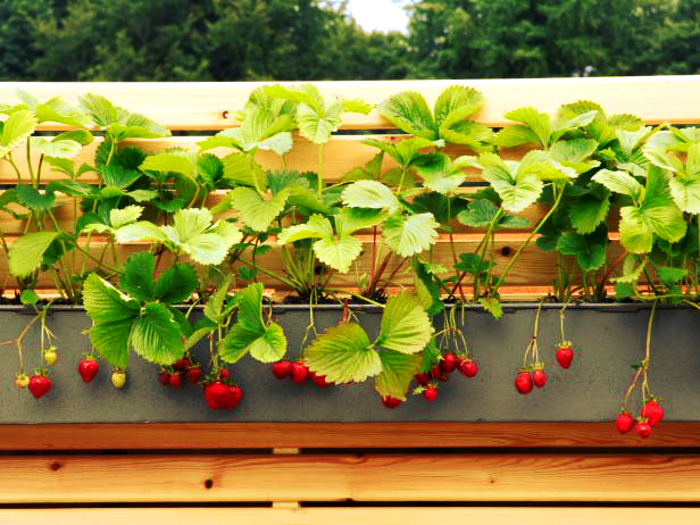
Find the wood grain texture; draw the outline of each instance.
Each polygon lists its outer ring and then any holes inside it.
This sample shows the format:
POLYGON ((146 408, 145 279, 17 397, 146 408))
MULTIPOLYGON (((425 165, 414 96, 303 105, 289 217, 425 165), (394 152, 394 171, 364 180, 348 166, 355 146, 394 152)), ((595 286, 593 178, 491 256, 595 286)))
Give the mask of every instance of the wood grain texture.
POLYGON ((92 455, 0 456, 0 503, 26 504, 37 503, 146 502, 207 502, 342 501, 375 502, 426 501, 487 501, 686 502, 700 499, 700 456, 667 454, 621 455, 529 454, 460 454, 303 455, 291 456, 259 455, 92 455))
MULTIPOLYGON (((450 85, 459 84, 479 89, 486 98, 486 105, 475 118, 491 126, 502 126, 507 123, 503 113, 518 107, 533 106, 541 111, 552 113, 562 104, 582 99, 597 101, 609 113, 634 113, 649 123, 700 123, 700 76, 666 76, 662 77, 604 77, 582 78, 454 80, 366 81, 314 82, 323 95, 363 99, 372 104, 378 104, 391 95, 406 90, 420 91, 431 106, 443 90, 450 85)), ((8 82, 0 84, 0 100, 10 103, 17 100, 14 92, 20 87, 41 100, 58 95, 73 104, 78 95, 89 92, 100 94, 131 111, 143 113, 171 129, 217 130, 234 124, 234 112, 242 108, 251 90, 271 82, 145 83, 21 83, 8 82)), ((349 129, 390 129, 390 125, 374 111, 367 116, 348 114, 344 116, 344 128, 349 129)), ((43 129, 61 129, 57 126, 46 125, 43 129)))
POLYGON ((612 422, 590 423, 454 423, 436 422, 414 423, 383 422, 379 423, 202 423, 94 424, 0 425, 0 450, 9 451, 35 450, 44 451, 118 449, 151 450, 200 449, 343 448, 363 449, 380 448, 404 449, 417 448, 577 448, 697 448, 700 443, 700 424, 692 423, 668 422, 655 428, 653 435, 646 441, 618 434, 612 422))
POLYGON ((166 523, 170 525, 352 525, 405 525, 409 523, 419 523, 449 525, 460 525, 467 523, 498 525, 589 525, 636 525, 643 524, 676 525, 697 525, 700 521, 700 508, 583 508, 569 507, 547 508, 497 508, 493 507, 475 508, 451 508, 389 507, 385 508, 311 508, 289 509, 254 508, 114 508, 110 509, 90 508, 72 509, 68 508, 52 509, 0 509, 0 522, 4 525, 25 525, 29 523, 49 523, 53 525, 151 525, 155 523, 166 523))

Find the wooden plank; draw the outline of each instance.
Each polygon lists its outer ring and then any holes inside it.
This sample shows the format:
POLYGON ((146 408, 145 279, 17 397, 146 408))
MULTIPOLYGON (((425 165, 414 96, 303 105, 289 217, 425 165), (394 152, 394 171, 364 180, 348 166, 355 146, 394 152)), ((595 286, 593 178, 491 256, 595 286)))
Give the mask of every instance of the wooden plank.
POLYGON ((78 424, 16 425, 0 425, 0 450, 8 451, 27 450, 88 450, 107 449, 160 450, 193 449, 345 448, 476 448, 496 449, 501 448, 566 448, 573 447, 596 448, 697 448, 700 441, 700 423, 667 422, 655 428, 652 437, 647 441, 620 435, 612 422, 598 423, 455 423, 435 422, 413 423, 386 422, 378 423, 227 423, 78 424))
MULTIPOLYGON (((502 126, 507 123, 503 116, 505 112, 518 107, 531 106, 551 114, 563 103, 584 99, 599 102, 608 113, 634 113, 649 123, 700 123, 700 76, 665 76, 660 77, 603 77, 581 78, 456 80, 369 81, 314 82, 323 95, 363 99, 372 104, 378 104, 392 94, 407 90, 415 90, 423 94, 431 106, 445 87, 456 84, 474 87, 485 95, 487 103, 476 119, 492 126, 502 126)), ((143 113, 171 129, 217 130, 234 124, 234 112, 243 107, 251 90, 272 82, 138 83, 21 83, 8 82, 0 84, 0 99, 8 103, 16 100, 15 91, 18 87, 31 93, 40 100, 59 95, 72 104, 78 95, 88 92, 100 94, 131 111, 143 113)), ((367 116, 348 114, 344 117, 344 128, 349 129, 385 129, 391 126, 374 111, 367 116)), ((45 125, 43 129, 61 129, 54 125, 45 125)))
POLYGON ((363 502, 437 501, 618 502, 692 502, 700 499, 700 456, 667 454, 611 455, 545 454, 447 454, 309 455, 287 456, 261 455, 96 455, 0 456, 0 503, 23 504, 39 503, 182 502, 358 501, 363 502))
POLYGON ((356 525, 360 523, 367 525, 405 525, 409 523, 460 525, 467 523, 498 525, 590 525, 635 525, 644 524, 675 525, 697 525, 700 521, 700 508, 651 508, 647 507, 607 508, 603 507, 593 508, 567 507, 543 508, 519 507, 504 508, 492 507, 450 507, 326 508, 274 509, 268 508, 215 508, 110 508, 0 509, 0 522, 6 525, 25 525, 29 523, 49 523, 53 525, 121 525, 151 525, 155 523, 166 523, 170 525, 222 525, 226 524, 247 525, 356 525))

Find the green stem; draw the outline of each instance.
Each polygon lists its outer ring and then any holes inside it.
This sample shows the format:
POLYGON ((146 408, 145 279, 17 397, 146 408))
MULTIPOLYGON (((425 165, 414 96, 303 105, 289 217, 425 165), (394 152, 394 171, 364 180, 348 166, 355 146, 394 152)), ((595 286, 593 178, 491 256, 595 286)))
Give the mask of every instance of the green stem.
POLYGON ((329 289, 328 292, 331 293, 338 293, 347 294, 351 296, 359 299, 375 306, 383 308, 386 306, 382 304, 363 296, 363 295, 353 292, 346 290, 341 290, 329 289))
POLYGON ((102 262, 96 258, 85 249, 76 244, 76 249, 88 258, 94 262, 98 263, 98 265, 102 267, 115 274, 120 274, 122 273, 118 270, 109 266, 103 262, 102 262))
POLYGON ((31 151, 30 140, 26 140, 26 155, 27 165, 30 176, 30 181, 32 186, 36 188, 37 186, 31 161, 31 151))
POLYGON ((281 283, 286 285, 293 289, 297 290, 297 287, 290 281, 286 279, 277 273, 266 269, 262 267, 255 267, 252 263, 241 258, 239 258, 238 261, 246 266, 257 270, 275 279, 281 283))
POLYGON ((317 150, 317 190, 319 199, 321 199, 323 192, 323 188, 324 154, 324 144, 319 144, 317 150))
POLYGON ((520 246, 513 257, 511 258, 496 284, 494 288, 493 292, 496 293, 515 263, 534 237, 556 210, 563 196, 564 191, 561 191, 557 197, 553 205, 543 219, 538 224, 536 228, 532 230, 524 242, 520 246))

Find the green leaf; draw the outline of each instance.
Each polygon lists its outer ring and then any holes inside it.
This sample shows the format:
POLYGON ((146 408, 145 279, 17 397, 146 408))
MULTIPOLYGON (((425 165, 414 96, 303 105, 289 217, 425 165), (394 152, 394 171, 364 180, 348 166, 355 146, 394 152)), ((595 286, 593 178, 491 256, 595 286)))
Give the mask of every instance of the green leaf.
POLYGON ((405 400, 407 392, 409 388, 414 375, 420 366, 422 359, 422 354, 417 354, 409 355, 393 351, 385 351, 379 353, 382 365, 382 371, 375 381, 375 390, 383 397, 390 396, 398 399, 405 400))
POLYGON ((131 336, 131 342, 136 353, 152 363, 163 365, 170 365, 184 354, 183 335, 180 326, 175 320, 173 314, 165 305, 158 303, 147 303, 143 309, 140 316, 134 321, 131 336))
POLYGON ((347 273, 350 268, 350 264, 359 256, 362 251, 362 243, 357 239, 351 236, 346 236, 342 237, 333 237, 320 239, 313 244, 313 250, 319 260, 334 269, 342 273, 347 273))
POLYGON ((193 292, 197 289, 199 282, 196 271, 192 265, 184 263, 180 263, 172 266, 162 273, 156 282, 154 292, 154 297, 165 303, 172 304, 180 303, 189 300, 193 292))
POLYGON ((391 350, 407 354, 411 354, 419 352, 428 344, 434 331, 429 316, 421 305, 419 299, 414 295, 406 292, 402 292, 392 297, 388 300, 383 314, 380 334, 375 344, 391 350))
POLYGON ((609 194, 606 193, 605 197, 601 199, 592 194, 585 195, 575 200, 569 209, 569 218, 573 226, 579 234, 587 234, 592 232, 601 224, 606 221, 610 205, 609 194))
POLYGON ((39 123, 50 122, 57 123, 75 127, 88 127, 92 125, 91 119, 81 111, 69 105, 59 97, 53 97, 45 102, 37 105, 33 109, 39 123))
POLYGON ((388 212, 381 209, 359 208, 347 208, 343 207, 334 217, 336 230, 340 236, 348 235, 358 230, 372 227, 383 223, 389 216, 388 212))
POLYGON ((431 112, 424 98, 419 92, 407 91, 392 96, 383 102, 379 109, 379 113, 390 122, 397 127, 407 133, 430 140, 435 140, 439 138, 436 127, 432 117, 431 112))
POLYGON ((267 178, 262 168, 248 155, 241 153, 235 153, 222 158, 224 172, 223 173, 223 179, 230 185, 246 185, 263 191, 267 189, 267 178))
POLYGON ((433 278, 430 266, 420 261, 416 257, 412 264, 415 275, 414 284, 415 288, 415 292, 420 304, 428 315, 435 315, 441 311, 444 307, 441 297, 441 290, 433 278))
POLYGON ((641 184, 633 177, 625 172, 602 169, 593 176, 592 180, 601 184, 611 191, 632 197, 635 201, 640 198, 643 188, 641 184))
POLYGON ((502 206, 505 210, 517 213, 527 208, 539 198, 543 188, 543 183, 538 175, 531 173, 523 173, 514 178, 509 167, 496 154, 483 154, 480 158, 480 162, 483 168, 482 176, 494 189, 502 200, 502 206))
POLYGON ((700 214, 700 176, 686 178, 676 177, 670 178, 668 182, 670 193, 675 203, 682 211, 693 214, 700 214))
POLYGON ((140 218, 144 208, 140 206, 131 205, 121 209, 114 209, 110 211, 110 222, 112 227, 116 229, 136 221, 140 218))
POLYGON ((269 198, 263 198, 254 190, 244 187, 238 187, 230 192, 230 201, 232 206, 239 214, 242 220, 251 228, 256 231, 261 232, 267 231, 272 223, 284 209, 286 203, 290 193, 288 188, 269 198))
POLYGON ((127 196, 133 199, 137 202, 149 202, 159 197, 158 191, 153 190, 134 190, 126 193, 127 196))
POLYGON ((127 366, 129 354, 129 342, 132 329, 134 322, 134 318, 129 318, 116 321, 94 324, 88 332, 90 336, 90 340, 92 345, 104 360, 114 367, 123 369, 127 366))
POLYGON ((476 277, 478 273, 479 275, 489 270, 491 263, 483 260, 478 254, 472 253, 461 253, 459 256, 460 261, 455 264, 455 270, 462 272, 466 272, 476 277))
POLYGON ((82 150, 83 146, 78 142, 71 140, 49 141, 48 139, 41 137, 32 137, 31 142, 31 147, 45 156, 57 158, 71 158, 77 155, 82 150))
POLYGON ((341 127, 342 121, 341 117, 343 109, 343 104, 341 100, 337 100, 328 104, 324 103, 323 109, 315 107, 302 103, 298 106, 296 114, 296 119, 299 126, 300 133, 313 143, 318 145, 327 143, 332 133, 341 127))
POLYGON ((557 243, 557 250, 564 255, 575 255, 580 266, 586 272, 598 269, 602 266, 606 258, 607 236, 607 229, 602 227, 603 235, 580 235, 576 233, 569 233, 560 237, 557 243))
POLYGON ((79 97, 78 100, 80 108, 92 116, 92 120, 100 127, 106 127, 114 123, 118 122, 120 114, 117 108, 106 98, 100 95, 88 93, 79 97))
POLYGON ((102 176, 102 181, 105 186, 113 186, 124 190, 144 175, 138 171, 125 168, 118 164, 113 163, 108 165, 101 165, 99 168, 100 175, 102 176))
POLYGON ((465 180, 466 174, 463 169, 469 167, 474 167, 478 166, 477 162, 475 157, 465 156, 457 158, 453 163, 446 155, 439 153, 424 155, 420 161, 415 164, 417 172, 423 179, 424 186, 443 195, 448 195, 454 193, 465 180))
POLYGON ((353 183, 346 187, 342 194, 343 204, 350 207, 382 209, 386 209, 392 212, 399 208, 400 203, 389 187, 377 181, 364 180, 353 183))
POLYGON ((264 330, 262 334, 244 325, 238 324, 234 325, 222 342, 220 353, 221 358, 226 362, 235 363, 248 353, 257 360, 264 363, 271 363, 280 360, 286 352, 287 343, 282 329, 277 323, 271 323, 264 330))
POLYGON ((306 223, 294 225, 284 229, 278 236, 278 244, 282 245, 305 239, 316 238, 324 238, 333 239, 333 229, 331 223, 327 218, 317 214, 310 216, 306 223))
POLYGON ((621 284, 635 284, 641 276, 646 264, 646 260, 643 260, 638 266, 636 256, 632 254, 628 254, 625 258, 623 265, 623 275, 611 279, 611 282, 621 284))
POLYGON ((457 216, 457 218, 461 224, 475 228, 485 228, 490 225, 497 213, 497 208, 489 199, 475 199, 469 203, 467 209, 460 212, 457 216))
POLYGON ((139 222, 128 224, 115 230, 114 234, 117 242, 121 244, 125 244, 142 241, 161 242, 167 241, 168 237, 162 229, 153 223, 146 221, 139 221, 139 222))
POLYGON ((29 137, 35 130, 37 125, 37 121, 33 112, 29 110, 18 110, 9 115, 3 124, 0 136, 0 158, 4 157, 10 153, 29 137))
POLYGON ((627 206, 620 209, 621 218, 620 225, 620 240, 623 247, 630 253, 650 253, 653 241, 653 230, 646 220, 642 211, 632 206, 627 206))
POLYGON ((61 192, 72 197, 84 197, 92 195, 94 188, 93 186, 79 182, 70 180, 51 181, 46 187, 46 194, 57 192, 61 192))
POLYGON ((435 104, 435 124, 442 132, 442 128, 449 128, 467 118, 478 111, 484 105, 484 97, 480 92, 472 88, 458 85, 454 85, 445 89, 438 98, 435 104))
POLYGON ((216 330, 218 325, 216 323, 205 317, 200 319, 196 324, 192 332, 185 341, 184 346, 185 351, 190 349, 198 343, 204 337, 216 330))
POLYGON ((185 176, 190 179, 195 179, 196 165, 195 159, 190 152, 173 151, 171 152, 164 152, 155 154, 147 157, 139 168, 144 171, 174 172, 185 176))
POLYGON ((9 250, 9 270, 12 275, 18 277, 24 277, 29 275, 42 264, 43 255, 52 243, 58 237, 58 232, 33 232, 20 237, 11 244, 9 250))
POLYGON ((153 275, 155 268, 155 259, 154 255, 148 252, 141 252, 130 255, 127 260, 122 274, 119 280, 119 285, 122 290, 136 299, 142 301, 149 301, 153 299, 154 289, 153 275))
POLYGON ((21 304, 26 305, 34 305, 38 303, 39 297, 34 290, 24 289, 20 295, 20 300, 21 304))
POLYGON ((530 143, 535 143, 545 147, 549 145, 552 132, 552 123, 549 115, 542 113, 531 107, 524 107, 504 113, 504 117, 511 121, 521 122, 524 126, 515 126, 518 132, 524 135, 522 138, 528 137, 528 141, 513 141, 512 138, 507 136, 513 132, 507 132, 511 127, 504 128, 497 136, 497 143, 499 146, 510 147, 530 143), (504 137, 509 137, 508 144, 504 143, 504 137), (530 133, 523 133, 522 127, 527 129, 530 133))
POLYGON ((677 268, 664 266, 657 269, 657 274, 661 283, 668 287, 670 287, 686 278, 690 273, 687 268, 677 268))
POLYGON ((317 338, 313 342, 304 352, 305 362, 311 371, 324 376, 328 382, 338 383, 361 382, 372 376, 378 375, 382 369, 381 359, 377 351, 372 347, 365 331, 357 323, 343 323, 335 327, 331 328, 317 338))
POLYGON ((135 113, 130 113, 123 110, 119 110, 123 113, 119 120, 124 123, 115 123, 107 126, 106 131, 118 141, 133 138, 142 138, 149 139, 166 137, 170 135, 170 131, 163 126, 148 118, 143 115, 135 113))
POLYGON ((265 327, 262 317, 262 306, 263 292, 264 288, 262 283, 254 283, 249 285, 244 289, 240 291, 236 294, 239 306, 237 318, 237 324, 241 324, 260 334, 264 331, 265 327))
POLYGON ((422 213, 420 214, 412 215, 407 218, 400 214, 395 215, 389 218, 384 224, 383 235, 388 247, 393 251, 403 257, 409 257, 417 254, 427 249, 436 242, 438 235, 437 229, 440 226, 431 213, 422 213))
POLYGON ((117 322, 125 320, 132 320, 139 314, 140 306, 139 302, 124 294, 118 290, 110 283, 95 274, 90 274, 85 281, 83 289, 83 304, 88 314, 95 323, 106 323, 117 322))
POLYGON ((362 100, 358 99, 342 99, 343 112, 347 112, 356 113, 367 115, 373 108, 373 106, 362 100))
POLYGON ((23 206, 34 211, 47 211, 56 206, 55 199, 55 195, 52 191, 47 191, 43 193, 33 187, 25 185, 18 185, 16 188, 17 201, 23 206))
POLYGON ((222 314, 224 302, 228 293, 228 290, 231 284, 232 278, 229 274, 223 280, 216 290, 209 298, 204 308, 204 315, 212 321, 218 324, 223 321, 222 314))
POLYGON ((500 302, 497 298, 491 297, 485 298, 479 298, 479 302, 485 310, 492 314, 493 317, 497 320, 501 318, 503 314, 502 306, 500 302))

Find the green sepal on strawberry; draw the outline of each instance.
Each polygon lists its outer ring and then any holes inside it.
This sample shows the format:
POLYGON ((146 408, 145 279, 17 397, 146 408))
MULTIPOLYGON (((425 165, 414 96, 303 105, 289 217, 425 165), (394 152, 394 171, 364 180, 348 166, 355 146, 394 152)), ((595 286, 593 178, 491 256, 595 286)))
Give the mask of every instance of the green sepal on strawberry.
POLYGON ((48 393, 52 388, 52 382, 50 378, 43 373, 37 371, 29 380, 28 388, 31 393, 35 399, 39 399, 48 393))

